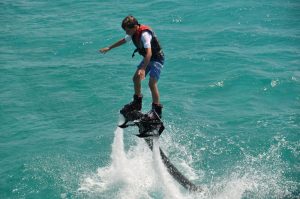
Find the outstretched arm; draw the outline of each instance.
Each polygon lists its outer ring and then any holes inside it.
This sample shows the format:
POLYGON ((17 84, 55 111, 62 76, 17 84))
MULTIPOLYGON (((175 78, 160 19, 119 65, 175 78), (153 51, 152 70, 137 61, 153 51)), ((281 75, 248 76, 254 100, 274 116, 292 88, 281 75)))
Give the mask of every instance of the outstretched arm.
POLYGON ((111 46, 100 49, 99 51, 104 54, 112 49, 124 44, 125 43, 126 43, 125 39, 124 38, 118 41, 112 45, 111 46))

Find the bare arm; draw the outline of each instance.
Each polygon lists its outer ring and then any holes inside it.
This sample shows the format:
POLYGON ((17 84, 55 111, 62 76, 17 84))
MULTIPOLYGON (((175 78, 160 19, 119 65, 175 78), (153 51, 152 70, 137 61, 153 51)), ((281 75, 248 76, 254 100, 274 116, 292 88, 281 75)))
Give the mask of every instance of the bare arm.
POLYGON ((146 54, 143 60, 143 64, 141 68, 142 69, 144 69, 144 71, 147 67, 150 61, 152 55, 152 51, 151 48, 146 48, 145 51, 146 49, 146 54))
POLYGON ((104 54, 112 49, 120 46, 121 45, 125 44, 126 42, 124 38, 118 41, 112 45, 111 46, 100 49, 99 51, 104 54))
POLYGON ((145 78, 145 71, 150 61, 152 55, 152 51, 151 48, 146 48, 145 51, 146 49, 146 54, 143 60, 143 64, 140 69, 139 68, 138 74, 142 80, 145 78))

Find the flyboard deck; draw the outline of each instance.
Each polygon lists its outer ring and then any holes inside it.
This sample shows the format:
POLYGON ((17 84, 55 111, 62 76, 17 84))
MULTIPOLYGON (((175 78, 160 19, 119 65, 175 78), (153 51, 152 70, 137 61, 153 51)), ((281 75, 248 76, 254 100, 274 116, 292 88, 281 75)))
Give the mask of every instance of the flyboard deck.
MULTIPOLYGON (((164 128, 163 122, 159 119, 155 121, 145 119, 147 114, 144 114, 138 111, 136 111, 123 115, 126 121, 122 124, 118 126, 121 128, 126 128, 130 126, 137 126, 139 129, 139 134, 137 134, 137 136, 144 139, 151 150, 153 150, 153 137, 155 136, 159 136, 163 132, 164 128)), ((169 159, 165 154, 161 148, 159 148, 161 157, 164 164, 166 166, 167 170, 172 177, 180 184, 185 188, 190 191, 197 192, 202 192, 202 187, 198 186, 193 183, 186 177, 173 165, 169 159)))

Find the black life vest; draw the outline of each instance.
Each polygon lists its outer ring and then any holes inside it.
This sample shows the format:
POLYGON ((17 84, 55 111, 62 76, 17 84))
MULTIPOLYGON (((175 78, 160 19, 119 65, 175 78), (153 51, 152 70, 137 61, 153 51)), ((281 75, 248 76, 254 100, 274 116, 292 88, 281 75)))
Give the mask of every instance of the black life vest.
POLYGON ((145 57, 146 53, 146 51, 141 40, 142 33, 146 31, 150 33, 152 36, 151 43, 151 47, 152 53, 151 60, 155 60, 159 61, 164 59, 164 55, 160 44, 155 34, 151 29, 150 27, 143 25, 139 25, 139 27, 132 37, 132 40, 136 48, 132 55, 133 58, 135 52, 137 52, 144 57, 145 57))

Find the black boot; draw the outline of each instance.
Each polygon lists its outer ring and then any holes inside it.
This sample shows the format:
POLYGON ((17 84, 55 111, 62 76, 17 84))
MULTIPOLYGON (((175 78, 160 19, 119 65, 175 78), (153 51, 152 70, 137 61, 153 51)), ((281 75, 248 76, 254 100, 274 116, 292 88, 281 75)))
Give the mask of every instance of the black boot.
POLYGON ((133 97, 133 101, 128 104, 125 105, 120 111, 120 113, 124 115, 124 116, 128 113, 132 112, 133 111, 140 111, 142 108, 142 96, 138 97, 140 96, 134 95, 133 97))
POLYGON ((156 113, 158 117, 159 116, 160 119, 162 116, 162 109, 164 107, 160 104, 158 104, 152 103, 152 111, 153 109, 156 113))
POLYGON ((160 120, 162 116, 162 109, 164 107, 160 104, 156 104, 152 103, 152 109, 147 113, 145 118, 143 119, 148 120, 160 120))

